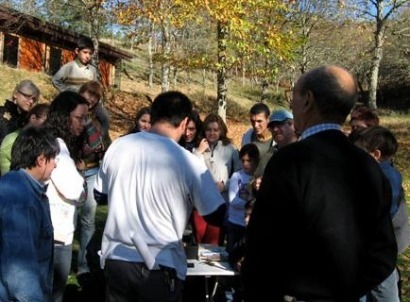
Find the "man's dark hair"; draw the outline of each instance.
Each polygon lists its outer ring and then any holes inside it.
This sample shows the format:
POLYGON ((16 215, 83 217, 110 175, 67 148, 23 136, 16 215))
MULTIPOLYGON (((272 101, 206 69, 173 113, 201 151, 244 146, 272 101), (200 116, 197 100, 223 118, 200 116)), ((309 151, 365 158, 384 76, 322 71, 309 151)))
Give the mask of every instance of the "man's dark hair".
POLYGON ((91 38, 83 36, 83 37, 78 38, 76 48, 78 48, 80 50, 84 49, 88 49, 92 50, 93 53, 95 49, 94 44, 91 38))
POLYGON ((252 115, 256 115, 259 114, 264 113, 266 117, 269 117, 270 115, 270 110, 268 106, 264 103, 256 103, 251 107, 249 112, 251 116, 252 115))
POLYGON ((306 94, 309 90, 313 94, 317 106, 322 115, 328 118, 330 118, 339 123, 343 123, 356 102, 358 97, 357 91, 351 91, 339 83, 338 78, 329 70, 329 66, 323 66, 314 69, 304 76, 301 82, 299 89, 301 94, 306 94))
POLYGON ((38 156, 43 155, 48 160, 56 157, 60 150, 56 138, 48 131, 42 127, 27 127, 21 131, 16 140, 13 144, 11 154, 11 161, 10 170, 16 170, 20 168, 27 169, 35 167, 38 156))
POLYGON ((392 157, 397 152, 398 148, 398 143, 396 138, 394 134, 388 129, 384 127, 378 126, 373 126, 362 131, 357 135, 355 143, 357 145, 369 152, 374 152, 375 150, 379 150, 381 154, 381 159, 392 157))
POLYGON ((191 114, 192 110, 192 104, 189 98, 184 94, 180 92, 176 91, 170 91, 159 94, 155 99, 151 107, 151 123, 153 126, 156 122, 163 121, 169 122, 171 124, 175 127, 179 126, 182 121, 191 114))

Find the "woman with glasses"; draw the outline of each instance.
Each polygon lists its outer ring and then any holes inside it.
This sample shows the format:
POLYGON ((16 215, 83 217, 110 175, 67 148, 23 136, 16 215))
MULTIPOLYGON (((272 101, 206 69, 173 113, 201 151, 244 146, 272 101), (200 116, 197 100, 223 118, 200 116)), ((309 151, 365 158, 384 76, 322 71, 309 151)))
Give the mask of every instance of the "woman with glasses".
POLYGON ((44 124, 45 129, 51 132, 54 137, 56 137, 60 148, 60 152, 56 158, 58 162, 56 167, 51 174, 51 176, 46 193, 49 200, 51 217, 54 230, 54 265, 53 288, 53 302, 62 302, 66 284, 70 270, 72 257, 72 245, 75 228, 76 207, 82 204, 85 199, 84 182, 83 176, 78 172, 76 164, 82 159, 82 150, 88 113, 88 104, 84 97, 75 92, 69 91, 62 92, 51 102, 47 120, 44 124))
POLYGON ((28 80, 23 80, 17 84, 13 91, 12 95, 11 100, 6 100, 3 106, 0 106, 0 144, 4 137, 8 134, 16 130, 21 127, 24 120, 26 114, 33 106, 38 100, 40 96, 40 90, 32 81, 28 80))

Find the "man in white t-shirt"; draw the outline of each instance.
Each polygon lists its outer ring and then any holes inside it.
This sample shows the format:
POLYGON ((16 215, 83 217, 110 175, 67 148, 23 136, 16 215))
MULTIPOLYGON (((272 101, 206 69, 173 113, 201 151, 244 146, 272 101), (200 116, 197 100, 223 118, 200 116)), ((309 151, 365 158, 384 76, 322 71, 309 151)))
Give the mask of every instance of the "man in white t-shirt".
POLYGON ((181 296, 183 284, 187 270, 186 259, 182 243, 182 237, 193 206, 211 224, 222 225, 225 209, 225 201, 217 190, 211 175, 203 162, 190 152, 180 147, 177 143, 185 130, 192 104, 184 94, 177 92, 166 92, 157 96, 152 105, 151 112, 152 127, 149 132, 142 132, 124 136, 113 142, 106 153, 96 181, 95 192, 97 202, 108 198, 108 215, 102 241, 101 263, 105 270, 107 286, 107 301, 178 301, 181 296))

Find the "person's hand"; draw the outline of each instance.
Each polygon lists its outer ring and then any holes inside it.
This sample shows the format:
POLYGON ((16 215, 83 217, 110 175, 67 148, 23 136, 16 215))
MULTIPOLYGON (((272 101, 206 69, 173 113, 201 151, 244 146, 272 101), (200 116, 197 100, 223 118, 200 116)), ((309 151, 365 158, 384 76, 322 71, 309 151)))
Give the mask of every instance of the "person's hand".
POLYGON ((243 257, 236 262, 236 266, 235 269, 240 272, 242 268, 242 264, 244 260, 244 257, 243 257))
POLYGON ((86 169, 86 165, 84 161, 85 160, 78 160, 76 163, 77 170, 82 171, 84 171, 86 169))
POLYGON ((257 177, 254 182, 253 184, 253 188, 257 191, 259 190, 262 180, 262 179, 261 175, 260 177, 257 177))
POLYGON ((250 201, 253 197, 253 195, 245 188, 243 188, 239 190, 239 198, 240 198, 246 201, 250 201))
POLYGON ((208 142, 204 137, 200 142, 198 147, 195 149, 199 152, 197 153, 203 154, 205 151, 209 149, 209 144, 208 142))
POLYGON ((216 181, 217 190, 218 188, 219 192, 223 192, 225 188, 225 185, 223 181, 218 181, 217 183, 216 181))

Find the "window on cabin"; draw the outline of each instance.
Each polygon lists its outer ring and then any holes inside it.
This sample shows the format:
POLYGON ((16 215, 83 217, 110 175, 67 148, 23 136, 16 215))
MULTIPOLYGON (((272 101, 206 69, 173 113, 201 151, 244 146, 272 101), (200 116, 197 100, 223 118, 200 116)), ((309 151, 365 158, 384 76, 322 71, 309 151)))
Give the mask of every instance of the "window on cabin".
POLYGON ((3 59, 3 63, 4 63, 14 68, 18 67, 17 66, 18 60, 18 55, 19 37, 6 34, 5 34, 4 39, 3 59))
POLYGON ((52 76, 53 75, 58 71, 61 66, 62 53, 61 49, 55 48, 56 47, 51 47, 50 50, 50 67, 49 72, 52 76))

